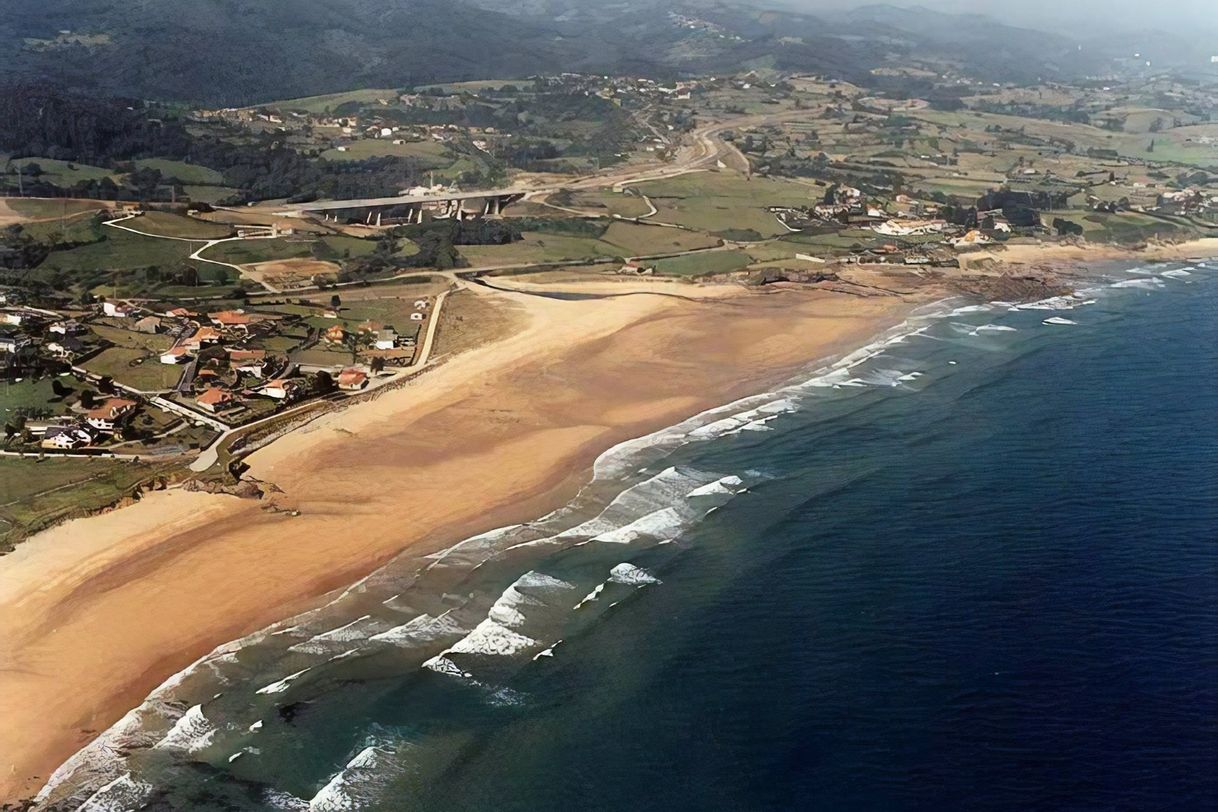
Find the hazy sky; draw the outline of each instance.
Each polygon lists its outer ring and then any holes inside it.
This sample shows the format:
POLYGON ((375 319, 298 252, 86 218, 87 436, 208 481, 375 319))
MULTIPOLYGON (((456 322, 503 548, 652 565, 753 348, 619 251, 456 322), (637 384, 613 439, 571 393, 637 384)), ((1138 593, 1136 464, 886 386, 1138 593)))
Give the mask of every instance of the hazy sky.
POLYGON ((1183 33, 1195 33, 1199 27, 1209 31, 1218 30, 1218 0, 790 0, 790 5, 804 5, 809 8, 839 8, 888 2, 899 6, 923 6, 948 11, 985 13, 1007 23, 1030 28, 1045 28, 1061 22, 1088 27, 1095 31, 1115 27, 1135 29, 1141 27, 1156 27, 1183 33))

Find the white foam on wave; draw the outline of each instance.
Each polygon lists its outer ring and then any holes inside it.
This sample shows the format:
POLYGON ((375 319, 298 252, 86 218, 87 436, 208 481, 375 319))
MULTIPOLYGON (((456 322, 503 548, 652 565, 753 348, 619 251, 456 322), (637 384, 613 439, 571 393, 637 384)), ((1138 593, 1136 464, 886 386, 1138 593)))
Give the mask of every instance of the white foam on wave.
POLYGON ((123 812, 141 807, 153 789, 152 785, 133 779, 132 774, 128 771, 102 786, 78 807, 78 812, 123 812))
POLYGON ((956 317, 963 315, 977 313, 990 312, 994 310, 994 304, 974 304, 958 307, 943 315, 946 317, 956 317))
POLYGON ((404 767, 393 758, 401 753, 382 744, 374 744, 364 748, 327 782, 308 803, 309 812, 343 812, 366 809, 377 804, 386 787, 404 771, 404 767))
POLYGON ((1073 310, 1083 303, 1078 297, 1071 295, 1064 296, 1056 296, 1033 302, 1018 305, 1015 310, 1073 310))
POLYGON ((468 678, 473 675, 463 670, 452 661, 443 655, 436 655, 423 663, 423 667, 441 674, 461 678, 468 678))
POLYGON ((556 647, 564 641, 559 640, 547 648, 537 653, 532 659, 536 661, 542 658, 550 658, 554 657, 556 647))
MULTIPOLYGON (((867 384, 852 382, 850 370, 884 353, 887 348, 924 333, 929 329, 928 321, 948 315, 953 311, 943 309, 954 299, 930 303, 902 323, 878 336, 872 341, 825 366, 820 366, 777 390, 750 396, 705 411, 673 426, 620 443, 601 454, 594 463, 593 480, 613 479, 627 474, 638 466, 639 458, 645 453, 654 453, 691 442, 712 440, 741 431, 764 430, 765 423, 757 423, 758 415, 767 416, 772 408, 779 413, 800 408, 799 399, 817 390, 847 386, 863 386, 867 384)), ((959 312, 975 312, 991 309, 989 305, 969 305, 964 308, 956 307, 959 312)))
POLYGON ((432 642, 442 637, 466 631, 451 616, 449 611, 437 616, 423 614, 414 618, 406 623, 371 637, 372 641, 385 642, 403 646, 432 642))
POLYGON ((698 509, 685 503, 688 492, 719 479, 716 475, 690 469, 670 467, 644 481, 630 487, 618 494, 598 515, 556 535, 524 544, 561 542, 578 539, 590 539, 607 542, 627 543, 646 536, 662 535, 668 536, 700 518, 703 513, 698 509))
POLYGON ((522 591, 526 589, 543 592, 574 589, 573 585, 560 579, 530 570, 508 586, 488 611, 487 617, 472 630, 449 648, 424 663, 423 667, 443 674, 466 677, 470 676, 450 659, 451 654, 473 654, 491 656, 514 656, 536 645, 538 641, 513 629, 527 622, 521 607, 545 605, 539 597, 522 591))
POLYGON ((331 651, 334 644, 338 644, 367 639, 371 631, 368 626, 379 627, 383 628, 383 622, 375 619, 370 615, 364 615, 343 625, 315 635, 307 640, 289 647, 289 651, 317 654, 323 654, 331 651))
POLYGON ((1192 275, 1188 270, 1182 269, 1164 270, 1159 276, 1176 279, 1188 277, 1192 275))
POLYGON ((1164 287, 1164 283, 1159 278, 1140 278, 1136 279, 1123 280, 1112 284, 1110 287, 1120 289, 1135 289, 1154 290, 1164 287))
POLYGON ((449 547, 424 557, 432 561, 426 569, 445 565, 449 559, 455 559, 459 562, 475 556, 483 556, 497 549, 499 543, 521 528, 520 523, 497 528, 465 539, 449 547))
POLYGON ((261 631, 241 639, 223 644, 165 680, 138 706, 127 712, 121 719, 60 765, 49 777, 34 799, 36 804, 60 801, 70 782, 74 782, 78 793, 92 789, 97 792, 126 773, 127 754, 134 749, 150 747, 165 737, 161 734, 168 719, 177 719, 177 712, 166 699, 191 674, 211 661, 226 658, 238 651, 247 640, 266 638, 266 631, 261 631))
POLYGON ((698 487, 686 494, 686 498, 691 498, 712 495, 734 495, 744 483, 740 476, 728 475, 708 484, 698 487))
POLYGON ((283 791, 272 789, 268 789, 263 792, 262 800, 269 808, 286 812, 303 812, 309 809, 309 802, 283 791))
POLYGON ((209 746, 217 730, 203 713, 201 705, 196 704, 190 707, 177 721, 166 736, 154 745, 154 749, 171 749, 192 753, 209 746))
POLYGON ((488 618, 479 623, 475 629, 452 646, 446 653, 476 654, 494 656, 511 656, 535 645, 537 641, 502 624, 488 618))
POLYGON ((610 576, 610 582, 626 585, 641 586, 661 583, 661 581, 646 570, 628 562, 623 562, 613 567, 610 576))
POLYGON ((667 507, 643 516, 624 526, 605 532, 593 537, 592 541, 607 543, 626 544, 648 537, 657 539, 670 536, 680 531, 685 526, 687 519, 674 507, 667 507))
POLYGON ((1068 326, 1078 324, 1073 320, 1061 317, 1052 317, 1043 320, 1042 324, 1051 325, 1068 326))
POLYGON ((281 693, 287 690, 291 683, 311 669, 305 668, 282 679, 269 684, 257 690, 255 694, 272 694, 281 693))
POLYGON ((598 600, 606 585, 605 583, 599 584, 577 604, 573 608, 577 610, 589 603, 598 600))

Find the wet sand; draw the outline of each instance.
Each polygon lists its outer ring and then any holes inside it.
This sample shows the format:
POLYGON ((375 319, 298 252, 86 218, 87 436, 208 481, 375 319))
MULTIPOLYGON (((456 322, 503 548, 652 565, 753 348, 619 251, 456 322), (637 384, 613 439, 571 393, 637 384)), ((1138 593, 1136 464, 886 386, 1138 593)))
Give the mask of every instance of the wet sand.
POLYGON ((510 338, 449 360, 401 389, 327 416, 251 455, 249 475, 282 489, 259 502, 176 490, 154 493, 132 507, 63 525, 31 538, 0 564, 0 801, 31 796, 59 764, 138 703, 161 682, 214 647, 316 604, 327 593, 356 581, 408 547, 437 549, 463 537, 542 514, 568 500, 588 478, 593 461, 605 449, 783 380, 810 363, 858 347, 937 293, 929 289, 915 299, 863 298, 817 291, 747 292, 735 286, 672 285, 656 293, 571 302, 481 289, 477 294, 522 311, 528 326, 510 338), (270 502, 301 515, 265 510, 270 502))

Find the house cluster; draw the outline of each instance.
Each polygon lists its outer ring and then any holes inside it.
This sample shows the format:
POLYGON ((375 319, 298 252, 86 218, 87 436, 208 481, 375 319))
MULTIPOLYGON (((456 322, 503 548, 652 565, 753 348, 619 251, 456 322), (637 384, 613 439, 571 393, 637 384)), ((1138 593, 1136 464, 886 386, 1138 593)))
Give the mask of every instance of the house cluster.
POLYGON ((1184 189, 1164 192, 1158 195, 1155 210, 1168 214, 1183 215, 1193 215, 1200 214, 1208 210, 1218 209, 1218 197, 1211 191, 1204 190, 1194 187, 1184 189))
POLYGON ((54 311, 14 304, 0 308, 0 367, 13 375, 62 362, 71 363, 99 347, 98 343, 89 336, 87 326, 74 318, 54 311))
POLYGON ((78 414, 50 421, 27 423, 26 427, 33 434, 40 437, 39 443, 42 448, 61 450, 76 450, 96 445, 117 433, 128 423, 139 407, 138 401, 121 397, 108 397, 98 402, 92 402, 89 406, 81 405, 78 414))

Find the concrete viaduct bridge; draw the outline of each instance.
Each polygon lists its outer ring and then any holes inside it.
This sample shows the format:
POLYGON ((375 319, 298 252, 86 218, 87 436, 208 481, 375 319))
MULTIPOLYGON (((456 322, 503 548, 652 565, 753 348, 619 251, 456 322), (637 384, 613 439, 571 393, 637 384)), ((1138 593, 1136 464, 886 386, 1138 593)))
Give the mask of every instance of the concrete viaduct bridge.
POLYGON ((277 216, 294 217, 318 216, 324 219, 342 220, 375 226, 422 222, 426 211, 434 219, 469 219, 500 215, 505 207, 524 198, 531 190, 513 188, 497 190, 410 195, 380 198, 322 201, 286 205, 276 211, 277 216))

